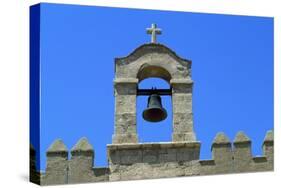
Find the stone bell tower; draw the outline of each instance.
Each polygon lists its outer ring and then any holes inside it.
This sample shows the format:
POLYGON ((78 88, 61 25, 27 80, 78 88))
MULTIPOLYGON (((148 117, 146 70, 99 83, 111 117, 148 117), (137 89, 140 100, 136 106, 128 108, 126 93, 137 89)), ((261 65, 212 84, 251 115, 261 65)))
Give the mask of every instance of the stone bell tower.
MULTIPOLYGON (((196 139, 193 129, 192 96, 191 61, 179 57, 172 50, 165 46, 156 42, 156 34, 161 34, 161 30, 154 23, 152 27, 147 29, 147 33, 152 35, 150 43, 142 45, 136 49, 126 57, 115 59, 115 77, 114 81, 115 107, 115 123, 113 139, 113 143, 107 145, 107 151, 108 167, 95 167, 93 162, 95 157, 94 149, 85 137, 81 138, 69 152, 63 141, 59 139, 53 142, 46 153, 47 157, 47 165, 45 173, 37 172, 35 166, 35 151, 32 146, 30 152, 31 158, 30 169, 31 177, 31 181, 45 185, 107 181, 130 180, 175 177, 216 174, 248 172, 259 171, 272 171, 274 166, 274 144, 273 131, 268 131, 262 145, 263 152, 262 156, 252 156, 251 149, 251 141, 247 135, 241 131, 237 133, 233 143, 222 131, 217 134, 211 146, 212 158, 205 160, 199 160, 200 148, 201 144, 196 139), (168 142, 138 143, 138 137, 136 129, 136 98, 141 95, 157 96, 156 100, 159 104, 155 105, 158 110, 163 112, 159 96, 164 95, 168 95, 172 97, 172 104, 173 114, 167 114, 173 117, 173 127, 172 140, 168 142), (162 78, 170 84, 170 89, 138 89, 138 82, 150 77, 155 77, 162 78), (67 159, 70 152, 71 158, 67 159)), ((146 108, 145 112, 155 108, 146 108)), ((166 117, 166 111, 165 114, 160 121, 166 117)))
POLYGON ((113 139, 113 144, 132 143, 138 143, 138 136, 136 130, 136 98, 138 95, 138 83, 146 78, 155 77, 161 78, 168 82, 171 88, 172 106, 173 114, 167 114, 173 116, 173 129, 172 142, 181 142, 196 141, 196 137, 193 128, 192 97, 192 90, 193 82, 191 78, 191 61, 180 57, 177 54, 167 47, 161 44, 157 43, 156 38, 157 34, 161 34, 161 30, 155 26, 157 25, 152 23, 152 27, 147 29, 147 33, 151 35, 151 42, 140 46, 127 56, 119 58, 115 58, 115 76, 114 83, 115 105, 115 123, 113 139))
POLYGON ((170 49, 162 44, 157 43, 156 38, 156 34, 161 34, 161 30, 155 26, 157 25, 152 23, 152 27, 147 29, 147 33, 151 35, 151 42, 140 46, 127 56, 115 59, 115 76, 114 83, 115 105, 115 124, 112 144, 107 145, 107 154, 110 172, 108 181, 154 178, 183 176, 190 175, 199 175, 200 172, 198 167, 199 163, 200 143, 196 139, 193 127, 192 100, 192 90, 193 82, 191 78, 191 61, 180 57, 170 49), (168 142, 138 143, 138 139, 136 119, 136 98, 140 95, 144 95, 155 96, 153 89, 139 89, 138 84, 143 80, 151 77, 155 77, 163 79, 170 84, 170 89, 157 89, 157 101, 159 101, 159 95, 170 95, 172 98, 172 114, 167 114, 173 117, 173 127, 172 140, 168 142))

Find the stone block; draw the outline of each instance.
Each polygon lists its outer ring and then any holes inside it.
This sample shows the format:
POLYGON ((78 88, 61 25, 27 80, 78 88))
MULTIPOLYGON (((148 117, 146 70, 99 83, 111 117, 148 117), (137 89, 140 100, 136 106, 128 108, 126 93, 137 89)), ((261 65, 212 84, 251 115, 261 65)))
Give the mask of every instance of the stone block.
POLYGON ((136 150, 134 149, 130 149, 132 150, 121 150, 120 153, 120 163, 123 164, 131 164, 138 163, 142 162, 142 151, 136 149, 136 150))
POLYGON ((111 141, 115 144, 126 143, 136 143, 138 142, 138 138, 136 134, 133 134, 129 133, 127 134, 117 134, 113 135, 112 140, 114 141, 111 141))
POLYGON ((177 150, 177 154, 176 152, 177 160, 178 161, 186 161, 199 160, 199 148, 180 148, 178 149, 177 150))
POLYGON ((126 113, 135 114, 136 112, 136 95, 116 95, 115 98, 115 113, 117 114, 121 114, 126 113))
POLYGON ((167 149, 165 150, 166 152, 159 153, 159 162, 161 163, 172 162, 176 161, 176 151, 178 150, 174 149, 167 149))
MULTIPOLYGON (((125 82, 115 82, 114 85, 114 92, 115 96, 118 95, 131 95, 136 96, 137 82, 124 81, 125 82)), ((135 80, 137 81, 137 79, 135 80)))
POLYGON ((192 141, 196 141, 196 137, 194 133, 195 132, 180 133, 176 133, 174 132, 172 136, 173 140, 173 142, 179 142, 188 141, 188 142, 192 141))
POLYGON ((182 133, 193 132, 193 114, 191 113, 174 113, 173 116, 173 133, 182 133))
POLYGON ((125 113, 121 114, 115 114, 115 134, 136 134, 136 114, 134 113, 125 113))
POLYGON ((187 94, 188 93, 192 93, 193 83, 193 82, 190 78, 182 79, 173 79, 175 78, 171 79, 170 83, 173 89, 172 92, 174 97, 175 94, 183 93, 187 94))
POLYGON ((155 149, 144 149, 142 153, 143 157, 143 161, 141 162, 148 163, 157 163, 159 160, 159 150, 157 149, 153 150, 155 149))
POLYGON ((172 97, 173 113, 175 114, 179 113, 183 113, 192 114, 192 94, 190 93, 182 93, 178 94, 174 94, 172 97))

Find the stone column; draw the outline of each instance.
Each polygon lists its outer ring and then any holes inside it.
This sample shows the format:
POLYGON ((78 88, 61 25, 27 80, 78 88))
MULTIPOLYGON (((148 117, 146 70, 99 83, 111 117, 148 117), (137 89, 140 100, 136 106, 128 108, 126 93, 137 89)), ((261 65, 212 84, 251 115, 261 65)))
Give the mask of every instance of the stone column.
POLYGON ((121 79, 120 78, 114 80, 114 84, 115 106, 115 123, 113 139, 113 144, 128 143, 137 143, 138 139, 136 129, 136 95, 137 89, 138 79, 125 78, 121 79))
POLYGON ((192 88, 193 84, 192 80, 184 79, 171 79, 170 83, 172 87, 172 94, 173 116, 173 132, 172 139, 173 137, 173 142, 192 141, 196 141, 196 137, 194 132, 193 129, 193 123, 192 102, 192 88))

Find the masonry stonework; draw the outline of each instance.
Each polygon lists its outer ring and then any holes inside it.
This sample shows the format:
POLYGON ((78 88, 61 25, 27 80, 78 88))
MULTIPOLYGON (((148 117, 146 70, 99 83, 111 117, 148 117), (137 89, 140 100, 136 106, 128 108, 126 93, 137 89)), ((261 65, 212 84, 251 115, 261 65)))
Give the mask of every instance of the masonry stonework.
POLYGON ((107 151, 108 167, 96 168, 93 164, 95 157, 94 149, 86 138, 81 138, 74 147, 70 150, 71 157, 69 157, 69 152, 62 140, 57 140, 51 145, 47 151, 47 166, 45 172, 38 172, 35 167, 35 149, 31 146, 30 152, 30 181, 44 185, 109 181, 130 180, 173 177, 218 174, 264 171, 272 171, 274 167, 274 146, 273 131, 268 131, 262 144, 263 153, 262 156, 252 156, 251 149, 251 141, 249 137, 242 132, 238 132, 233 142, 226 135, 221 132, 216 135, 211 146, 212 159, 206 160, 199 160, 201 143, 197 140, 194 130, 193 123, 192 100, 193 81, 191 78, 191 61, 180 57, 167 47, 161 44, 155 43, 149 43, 139 47, 126 57, 118 58, 115 59, 115 77, 114 81, 115 113, 114 132, 112 136, 112 144, 107 144, 107 151), (143 143, 138 142, 136 114, 136 103, 138 84, 141 81, 150 77, 155 77, 162 78, 170 84, 172 95, 173 122, 172 124, 173 130, 171 142, 143 143))
POLYGON ((274 155, 273 147, 274 143, 272 131, 268 131, 262 144, 263 152, 262 156, 252 156, 250 144, 251 140, 242 132, 237 133, 235 140, 231 142, 224 133, 218 133, 215 138, 212 145, 212 159, 204 160, 199 160, 200 150, 200 142, 171 142, 149 143, 143 143, 135 144, 131 143, 123 144, 111 144, 107 146, 108 167, 96 168, 93 166, 94 156, 94 150, 85 138, 82 138, 74 147, 71 152, 72 156, 68 161, 65 156, 69 154, 59 139, 52 144, 51 151, 47 152, 48 158, 46 171, 39 173, 35 168, 35 161, 31 160, 30 180, 35 183, 43 185, 65 184, 74 183, 101 182, 110 181, 131 180, 176 177, 200 175, 223 174, 247 172, 252 172, 273 171, 274 167, 274 155))
POLYGON ((138 143, 138 137, 136 131, 136 102, 138 83, 146 78, 155 77, 163 79, 169 83, 172 89, 173 115, 173 133, 172 137, 174 142, 181 141, 196 141, 196 137, 193 128, 192 97, 192 90, 193 82, 191 78, 191 61, 181 58, 174 52, 164 45, 156 43, 151 43, 142 45, 126 57, 118 58, 115 59, 115 78, 114 82, 115 100, 115 126, 113 138, 113 144, 128 143, 138 143))

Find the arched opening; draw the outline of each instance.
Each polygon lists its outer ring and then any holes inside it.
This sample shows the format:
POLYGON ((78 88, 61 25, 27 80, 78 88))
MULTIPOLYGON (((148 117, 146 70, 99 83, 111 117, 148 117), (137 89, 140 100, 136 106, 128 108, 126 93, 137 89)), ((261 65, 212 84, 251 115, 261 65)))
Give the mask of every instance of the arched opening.
POLYGON ((143 64, 140 68, 138 72, 137 77, 139 80, 139 82, 147 78, 161 78, 169 83, 170 83, 171 78, 171 74, 165 69, 159 66, 155 66, 147 64, 143 64))
MULTIPOLYGON (((147 108, 148 98, 148 96, 138 96, 137 99, 137 131, 139 139, 139 142, 160 142, 158 141, 166 142, 171 141, 172 133, 172 103, 171 96, 161 96, 163 109, 164 108, 165 108, 167 112, 167 118, 164 120, 156 123, 152 123, 144 120, 142 116, 143 111, 147 108)), ((150 88, 155 87, 158 89, 170 89, 170 84, 166 83, 168 81, 161 78, 149 78, 151 77, 144 79, 138 84, 139 89, 152 89, 150 88)), ((147 73, 144 75, 148 75, 147 73)))

